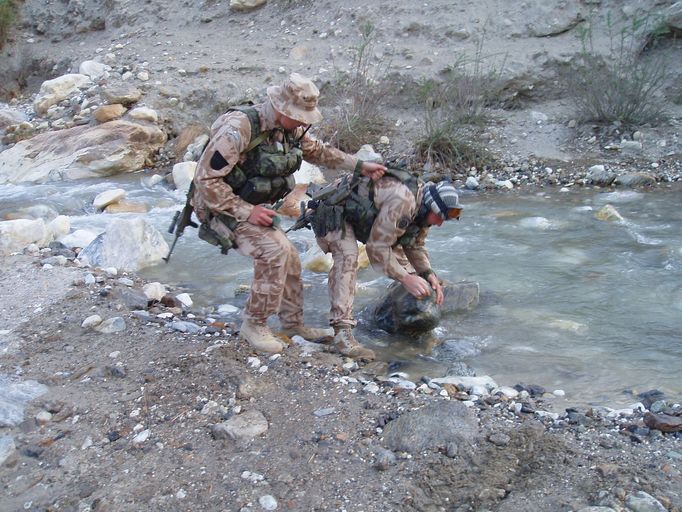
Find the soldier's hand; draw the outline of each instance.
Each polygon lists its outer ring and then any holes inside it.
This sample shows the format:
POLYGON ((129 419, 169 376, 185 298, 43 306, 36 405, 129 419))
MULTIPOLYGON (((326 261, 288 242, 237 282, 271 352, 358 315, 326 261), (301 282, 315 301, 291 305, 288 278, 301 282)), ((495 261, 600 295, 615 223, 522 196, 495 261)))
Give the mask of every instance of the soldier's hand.
POLYGON ((363 162, 361 172, 362 175, 368 177, 374 181, 377 180, 383 176, 387 169, 384 165, 378 163, 370 162, 363 162))
POLYGON ((418 299, 422 299, 428 297, 431 293, 431 285, 423 278, 415 274, 406 274, 400 281, 403 286, 407 289, 407 291, 418 299))
POLYGON ((442 305, 444 301, 444 294, 442 286, 439 279, 436 275, 432 273, 428 277, 428 281, 431 285, 436 294, 436 304, 442 305))
POLYGON ((275 211, 260 205, 255 205, 246 221, 254 225, 264 226, 267 227, 272 226, 274 217, 278 215, 275 211))

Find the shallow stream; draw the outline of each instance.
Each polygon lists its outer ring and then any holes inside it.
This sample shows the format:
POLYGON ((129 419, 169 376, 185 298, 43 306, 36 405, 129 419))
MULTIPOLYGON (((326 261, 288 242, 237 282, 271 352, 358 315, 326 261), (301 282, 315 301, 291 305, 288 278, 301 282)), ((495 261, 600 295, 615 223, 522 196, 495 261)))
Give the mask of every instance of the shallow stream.
MULTIPOLYGON (((432 229, 427 245, 435 269, 441 277, 452 281, 469 280, 480 283, 481 303, 472 313, 444 319, 433 335, 444 343, 431 352, 424 341, 392 337, 371 327, 366 311, 389 281, 371 269, 360 271, 356 307, 362 322, 357 334, 361 341, 372 345, 396 370, 408 373, 411 377, 444 375, 451 366, 463 363, 480 375, 491 375, 500 385, 537 384, 550 390, 563 389, 571 402, 609 405, 635 402, 633 394, 655 388, 679 399, 682 391, 682 189, 678 186, 649 192, 548 189, 540 192, 485 195, 463 194, 463 220, 432 229), (596 220, 595 213, 606 204, 612 204, 625 219, 622 223, 596 220)), ((91 205, 96 193, 118 187, 127 189, 127 200, 146 203, 151 209, 146 218, 171 240, 166 232, 170 219, 184 198, 162 186, 144 187, 139 174, 105 181, 20 186, 0 185, 0 215, 36 204, 49 205, 71 218, 72 229, 104 229, 111 215, 94 213, 91 205)), ((234 252, 222 257, 217 249, 199 240, 192 229, 180 240, 170 263, 142 270, 141 277, 179 286, 191 293, 197 310, 228 303, 242 304, 243 299, 235 296, 235 289, 251 281, 251 261, 234 252)), ((325 275, 304 271, 306 318, 311 324, 324 326, 329 303, 325 275)), ((315 243, 311 232, 302 229, 291 237, 303 252, 315 243)))

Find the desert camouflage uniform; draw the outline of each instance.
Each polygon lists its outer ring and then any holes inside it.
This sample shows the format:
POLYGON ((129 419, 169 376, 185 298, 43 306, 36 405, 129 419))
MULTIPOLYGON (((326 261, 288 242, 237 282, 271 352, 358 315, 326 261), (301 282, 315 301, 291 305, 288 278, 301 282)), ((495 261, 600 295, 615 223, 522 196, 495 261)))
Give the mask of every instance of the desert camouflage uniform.
MULTIPOLYGON (((198 163, 194 179, 195 189, 192 202, 197 215, 202 222, 207 222, 211 214, 225 214, 236 219, 237 224, 232 233, 228 231, 225 235, 234 239, 240 253, 254 259, 254 277, 244 314, 246 318, 262 323, 271 315, 277 313, 284 328, 303 324, 303 297, 300 259, 297 251, 280 229, 249 224, 247 220, 254 206, 240 198, 223 179, 236 164, 244 162, 246 149, 251 139, 251 125, 246 114, 238 111, 230 111, 218 118, 211 127, 211 138, 198 163), (210 163, 215 151, 222 155, 226 163, 221 169, 213 169, 210 163)), ((311 163, 335 169, 353 169, 357 162, 356 158, 331 147, 307 134, 301 140, 302 157, 311 163)), ((275 130, 275 114, 270 101, 252 107, 259 113, 261 131, 275 130)), ((227 228, 213 218, 210 224, 212 228, 224 232, 227 228)), ((282 141, 282 131, 272 131, 271 142, 282 141)), ((298 128, 296 138, 304 129, 298 128)))
MULTIPOLYGON (((393 177, 385 176, 374 183, 374 203, 379 212, 372 226, 366 247, 368 257, 373 269, 395 280, 413 272, 421 273, 430 271, 431 267, 428 254, 424 244, 429 228, 425 227, 420 229, 413 242, 407 246, 399 244, 398 240, 405 232, 407 227, 415 221, 423 192, 423 185, 420 185, 416 198, 409 188, 393 177)), ((336 230, 317 238, 317 243, 325 253, 331 253, 334 262, 328 278, 331 307, 330 314, 330 325, 354 327, 357 322, 353 317, 352 308, 355 291, 358 252, 357 243, 352 226, 346 222, 344 230, 336 230)))

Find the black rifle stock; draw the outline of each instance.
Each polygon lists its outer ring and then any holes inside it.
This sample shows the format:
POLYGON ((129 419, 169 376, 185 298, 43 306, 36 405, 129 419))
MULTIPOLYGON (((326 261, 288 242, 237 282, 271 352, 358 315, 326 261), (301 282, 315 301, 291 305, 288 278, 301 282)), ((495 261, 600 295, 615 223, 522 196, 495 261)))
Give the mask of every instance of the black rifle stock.
POLYGON ((192 182, 187 195, 187 199, 183 209, 175 213, 168 231, 175 236, 167 256, 162 258, 167 264, 169 261, 172 253, 178 240, 183 234, 186 227, 189 226, 197 228, 198 224, 191 220, 193 209, 191 204, 191 200, 194 190, 194 185, 192 182))

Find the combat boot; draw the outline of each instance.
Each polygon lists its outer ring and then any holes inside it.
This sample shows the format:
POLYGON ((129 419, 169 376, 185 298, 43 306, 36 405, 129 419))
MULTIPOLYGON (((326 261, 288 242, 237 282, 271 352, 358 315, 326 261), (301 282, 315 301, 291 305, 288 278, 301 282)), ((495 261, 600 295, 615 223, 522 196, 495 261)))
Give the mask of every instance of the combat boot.
POLYGON ((352 358, 365 360, 368 361, 373 361, 376 356, 374 351, 361 345, 354 337, 351 327, 343 326, 336 326, 334 329, 335 333, 333 341, 334 348, 341 354, 352 358))
POLYGON ((298 325, 282 329, 282 333, 290 337, 297 335, 309 341, 319 340, 323 338, 330 338, 334 336, 334 331, 330 328, 325 328, 327 329, 310 327, 303 325, 298 325))
POLYGON ((258 323, 252 320, 245 319, 242 323, 240 330, 240 336, 248 342, 255 350, 271 353, 278 353, 282 352, 284 346, 282 342, 278 340, 264 323, 258 323))

